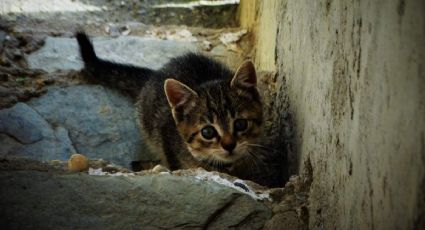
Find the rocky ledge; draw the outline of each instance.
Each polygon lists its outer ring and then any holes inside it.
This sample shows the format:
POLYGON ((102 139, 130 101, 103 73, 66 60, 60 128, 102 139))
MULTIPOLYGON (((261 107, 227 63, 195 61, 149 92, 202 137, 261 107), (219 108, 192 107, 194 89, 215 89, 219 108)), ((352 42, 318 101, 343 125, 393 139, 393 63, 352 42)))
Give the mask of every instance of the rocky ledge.
POLYGON ((307 201, 307 193, 311 180, 311 174, 291 178, 284 188, 269 189, 248 181, 244 181, 228 175, 215 172, 208 172, 202 169, 172 171, 152 170, 133 172, 119 166, 115 166, 104 160, 89 160, 89 169, 82 172, 70 172, 66 165, 66 161, 51 161, 46 163, 24 158, 0 158, 0 220, 0 227, 8 229, 171 229, 280 229, 284 226, 288 229, 304 229, 308 220, 307 201))
POLYGON ((125 173, 101 175, 94 173, 72 173, 44 164, 29 160, 21 160, 1 159, 0 164, 0 198, 1 214, 0 225, 9 229, 91 229, 95 228, 104 229, 221 229, 234 228, 247 229, 260 229, 272 215, 271 208, 259 200, 268 198, 247 193, 251 186, 244 184, 241 191, 213 180, 214 176, 204 171, 197 173, 188 173, 181 171, 176 174, 166 173, 144 174, 125 173))

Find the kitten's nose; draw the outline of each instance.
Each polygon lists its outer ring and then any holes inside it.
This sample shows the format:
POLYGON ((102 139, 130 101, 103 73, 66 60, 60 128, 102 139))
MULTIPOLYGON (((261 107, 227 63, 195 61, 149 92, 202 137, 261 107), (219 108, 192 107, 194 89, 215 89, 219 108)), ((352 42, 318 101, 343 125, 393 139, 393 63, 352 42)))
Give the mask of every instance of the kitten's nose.
POLYGON ((221 142, 221 146, 230 153, 232 152, 232 151, 236 146, 236 142, 235 138, 231 135, 230 134, 226 134, 222 137, 221 142))

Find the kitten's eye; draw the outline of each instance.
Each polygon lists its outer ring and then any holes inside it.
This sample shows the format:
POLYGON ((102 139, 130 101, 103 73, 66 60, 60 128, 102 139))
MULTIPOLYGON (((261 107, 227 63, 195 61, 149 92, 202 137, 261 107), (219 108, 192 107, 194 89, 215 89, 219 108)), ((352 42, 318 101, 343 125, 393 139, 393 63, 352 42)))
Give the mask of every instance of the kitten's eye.
POLYGON ((202 136, 206 139, 208 140, 214 138, 216 135, 216 129, 215 131, 214 127, 210 126, 205 126, 207 127, 204 127, 201 131, 202 136))
POLYGON ((248 121, 245 119, 237 119, 236 121, 235 119, 234 126, 234 130, 237 131, 243 131, 247 129, 248 125, 248 121))

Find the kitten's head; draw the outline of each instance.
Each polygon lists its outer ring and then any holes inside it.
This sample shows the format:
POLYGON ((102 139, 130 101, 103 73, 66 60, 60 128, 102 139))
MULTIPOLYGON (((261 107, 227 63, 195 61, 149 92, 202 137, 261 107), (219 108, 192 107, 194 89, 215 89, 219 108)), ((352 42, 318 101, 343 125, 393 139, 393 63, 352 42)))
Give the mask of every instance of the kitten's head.
POLYGON ((166 95, 172 110, 173 117, 179 132, 192 156, 198 160, 207 163, 212 166, 225 166, 230 165, 239 159, 249 154, 250 150, 255 144, 256 140, 260 135, 262 128, 262 105, 260 97, 256 87, 256 75, 254 66, 251 61, 246 61, 239 67, 234 76, 229 76, 228 80, 222 80, 212 81, 204 84, 195 90, 176 80, 172 79, 166 79, 164 86, 166 95))

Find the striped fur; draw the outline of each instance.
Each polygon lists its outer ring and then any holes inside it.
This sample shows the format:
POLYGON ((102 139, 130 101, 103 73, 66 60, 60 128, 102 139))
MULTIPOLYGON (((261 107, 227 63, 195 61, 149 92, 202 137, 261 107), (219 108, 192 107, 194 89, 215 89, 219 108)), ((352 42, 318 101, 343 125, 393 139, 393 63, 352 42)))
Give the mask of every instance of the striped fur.
POLYGON ((163 159, 162 163, 172 170, 186 168, 203 167, 209 170, 217 170, 247 179, 256 179, 251 175, 262 162, 264 153, 258 150, 257 143, 261 133, 263 125, 262 102, 256 87, 256 79, 255 70, 251 62, 245 62, 235 73, 222 64, 200 54, 191 53, 171 59, 164 67, 156 71, 150 69, 115 63, 99 59, 96 55, 92 45, 84 33, 77 33, 77 39, 80 45, 81 55, 85 63, 85 69, 91 77, 101 83, 120 90, 136 97, 137 118, 142 132, 152 151, 161 155, 163 159), (217 134, 211 139, 206 139, 203 135, 203 129, 207 126, 212 126, 217 134), (237 120, 245 130, 239 131, 234 128, 237 120))

